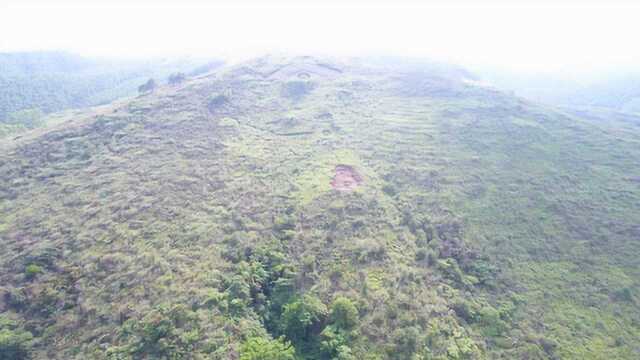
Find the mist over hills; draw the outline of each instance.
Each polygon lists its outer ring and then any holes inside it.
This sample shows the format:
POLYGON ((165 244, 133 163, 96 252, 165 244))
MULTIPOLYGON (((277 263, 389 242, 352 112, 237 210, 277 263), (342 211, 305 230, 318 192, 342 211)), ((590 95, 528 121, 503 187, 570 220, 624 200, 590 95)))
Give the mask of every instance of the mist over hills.
POLYGON ((546 72, 518 71, 508 70, 491 67, 480 67, 474 69, 480 78, 505 91, 512 91, 517 95, 539 102, 562 107, 572 108, 608 110, 618 112, 640 114, 640 71, 632 67, 608 68, 590 71, 583 70, 546 72))
POLYGON ((640 120, 633 114, 613 116, 607 111, 570 111, 540 104, 482 84, 480 78, 456 66, 391 58, 351 59, 270 56, 230 65, 124 100, 72 113, 56 124, 0 139, 0 349, 18 359, 459 359, 636 359, 640 354, 639 278, 640 274, 640 120))

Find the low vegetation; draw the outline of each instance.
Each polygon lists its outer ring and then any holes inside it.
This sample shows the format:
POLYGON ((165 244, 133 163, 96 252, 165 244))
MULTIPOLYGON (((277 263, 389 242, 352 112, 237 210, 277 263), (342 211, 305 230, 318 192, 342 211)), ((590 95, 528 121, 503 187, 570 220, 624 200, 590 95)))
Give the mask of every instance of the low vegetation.
POLYGON ((402 70, 298 58, 255 60, 173 86, 158 86, 153 93, 81 115, 50 129, 3 141, 0 165, 0 345, 18 358, 51 359, 361 359, 632 359, 638 357, 640 313, 638 309, 640 188, 640 134, 637 123, 622 121, 596 122, 544 108, 496 91, 449 77, 402 70), (337 191, 331 183, 339 168, 357 183, 337 191))

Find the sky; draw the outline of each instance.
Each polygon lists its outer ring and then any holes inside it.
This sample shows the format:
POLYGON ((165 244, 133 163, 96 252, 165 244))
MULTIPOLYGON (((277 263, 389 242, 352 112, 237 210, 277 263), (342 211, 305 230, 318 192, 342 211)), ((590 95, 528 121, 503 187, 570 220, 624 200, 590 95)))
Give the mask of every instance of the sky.
POLYGON ((301 0, 238 0, 234 1, 124 0, 97 1, 85 0, 0 0, 0 51, 51 50, 66 50, 83 55, 130 58, 166 56, 208 56, 238 59, 268 53, 318 54, 348 56, 389 55, 430 58, 474 66, 493 66, 515 70, 557 71, 640 65, 640 48, 637 36, 640 32, 640 1, 538 0, 509 1, 505 0, 480 1, 342 0, 307 1, 301 0))

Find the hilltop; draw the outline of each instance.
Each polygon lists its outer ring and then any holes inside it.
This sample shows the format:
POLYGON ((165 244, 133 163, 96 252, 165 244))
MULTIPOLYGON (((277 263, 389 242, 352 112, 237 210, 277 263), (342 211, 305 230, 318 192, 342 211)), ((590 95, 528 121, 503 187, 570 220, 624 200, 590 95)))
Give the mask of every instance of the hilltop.
POLYGON ((539 105, 481 85, 470 73, 454 67, 382 61, 263 57, 231 66, 121 102, 72 114, 72 119, 1 141, 0 161, 0 345, 39 359, 350 359, 633 359, 639 356, 640 322, 638 291, 640 271, 640 119, 630 116, 601 119, 539 105))

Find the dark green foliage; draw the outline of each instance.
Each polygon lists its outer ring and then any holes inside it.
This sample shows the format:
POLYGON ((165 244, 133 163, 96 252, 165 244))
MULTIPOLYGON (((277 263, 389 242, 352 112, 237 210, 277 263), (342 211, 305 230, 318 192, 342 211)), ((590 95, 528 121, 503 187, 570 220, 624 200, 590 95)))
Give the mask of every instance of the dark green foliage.
POLYGON ((138 87, 138 91, 140 94, 144 94, 149 93, 154 91, 157 86, 155 80, 151 78, 146 82, 138 87))
POLYGON ((282 333, 295 344, 304 344, 312 341, 314 337, 318 335, 321 331, 328 314, 326 306, 317 298, 311 295, 304 295, 283 306, 282 316, 280 320, 282 333))
POLYGON ((284 84, 282 88, 282 95, 295 101, 299 101, 301 99, 310 92, 312 91, 315 86, 313 82, 309 81, 294 80, 296 81, 290 81, 284 84))
POLYGON ((631 289, 627 287, 626 287, 619 290, 615 291, 613 296, 614 298, 615 299, 619 301, 632 302, 634 301, 633 294, 631 289))
POLYGON ((240 352, 240 360, 295 360, 295 350, 291 344, 281 338, 274 340, 272 340, 260 337, 251 337, 242 344, 240 352))
POLYGON ((35 264, 30 264, 26 266, 25 271, 25 275, 26 279, 31 280, 43 272, 43 269, 39 266, 35 264))
POLYGON ((32 335, 27 332, 17 332, 6 329, 2 329, 0 332, 0 360, 20 360, 29 358, 30 348, 30 342, 32 339, 32 335))
POLYGON ((390 196, 392 196, 396 195, 397 191, 396 187, 390 184, 389 184, 382 186, 382 191, 386 194, 390 196))
POLYGON ((127 345, 113 348, 108 351, 109 356, 115 359, 122 355, 129 355, 135 358, 144 358, 179 359, 188 358, 201 338, 199 321, 195 314, 181 305, 163 306, 153 310, 138 320, 130 319, 122 327, 121 336, 127 345))
POLYGON ((353 356, 352 351, 348 344, 348 340, 349 334, 332 326, 327 326, 320 335, 320 353, 323 359, 355 360, 356 358, 353 356))
POLYGON ((225 107, 229 104, 229 100, 227 96, 221 94, 216 96, 215 96, 210 99, 207 104, 207 107, 210 113, 214 114, 223 111, 225 107))
POLYGON ((337 297, 331 305, 330 310, 329 320, 331 324, 340 329, 349 330, 356 326, 358 322, 358 311, 354 303, 350 299, 343 297, 337 297))
POLYGON ((0 121, 1 122, 8 125, 21 126, 25 127, 27 129, 31 129, 36 128, 43 125, 43 120, 44 114, 41 110, 36 108, 37 109, 26 109, 10 113, 4 121, 0 121))
POLYGON ((172 73, 168 78, 168 83, 171 85, 176 85, 181 83, 185 81, 186 80, 186 76, 184 73, 178 72, 176 73, 172 73))
MULTIPOLYGON (((0 53, 0 118, 0 134, 8 126, 17 126, 31 128, 41 126, 41 116, 33 116, 39 112, 49 113, 70 108, 77 108, 108 103, 120 97, 133 95, 141 81, 150 77, 166 78, 169 74, 196 71, 200 74, 214 69, 222 64, 218 61, 208 62, 204 65, 199 61, 180 60, 120 61, 87 58, 62 52, 23 52, 21 53, 0 53)), ((13 129, 14 132, 22 129, 13 129)))
POLYGON ((414 354, 418 352, 421 346, 420 341, 420 329, 413 327, 408 327, 395 330, 392 335, 392 339, 394 344, 390 350, 389 355, 391 359, 411 359, 414 354))
POLYGON ((497 267, 491 263, 489 259, 485 258, 481 258, 483 259, 478 259, 470 263, 465 270, 476 278, 478 279, 479 284, 489 286, 494 286, 498 271, 497 267))
POLYGON ((30 358, 33 336, 30 332, 18 328, 14 322, 6 318, 0 314, 0 360, 25 360, 30 358))

